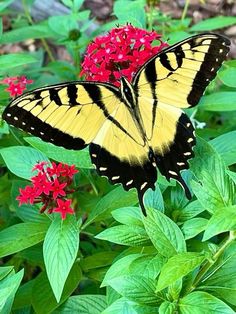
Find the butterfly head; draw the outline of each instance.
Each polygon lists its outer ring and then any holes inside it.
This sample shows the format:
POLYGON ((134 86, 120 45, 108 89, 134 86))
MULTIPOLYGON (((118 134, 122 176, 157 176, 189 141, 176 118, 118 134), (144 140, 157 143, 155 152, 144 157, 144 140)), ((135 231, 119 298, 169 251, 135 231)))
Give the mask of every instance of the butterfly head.
POLYGON ((120 87, 121 94, 123 99, 129 107, 134 108, 136 103, 136 98, 133 86, 129 82, 125 77, 121 77, 120 82, 121 86, 120 87))

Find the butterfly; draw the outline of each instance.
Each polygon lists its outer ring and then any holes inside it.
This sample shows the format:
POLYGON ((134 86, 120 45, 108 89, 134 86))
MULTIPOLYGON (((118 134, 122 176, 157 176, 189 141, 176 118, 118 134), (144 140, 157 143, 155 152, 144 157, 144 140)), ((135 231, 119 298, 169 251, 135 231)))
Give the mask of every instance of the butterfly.
POLYGON ((77 81, 58 84, 33 90, 15 99, 8 105, 3 113, 3 117, 8 123, 39 137, 43 140, 68 149, 80 150, 88 146, 92 162, 101 176, 106 176, 112 184, 121 183, 126 191, 136 187, 142 212, 146 215, 143 197, 145 192, 150 188, 155 190, 155 183, 157 179, 157 168, 168 181, 173 177, 183 188, 188 199, 192 197, 190 191, 181 174, 181 170, 189 168, 188 160, 194 156, 193 147, 196 142, 193 125, 182 109, 189 108, 197 105, 207 86, 216 75, 229 50, 230 42, 225 36, 209 33, 193 36, 166 48, 151 58, 139 69, 130 83, 124 76, 120 80, 120 88, 107 83, 84 81, 77 81))

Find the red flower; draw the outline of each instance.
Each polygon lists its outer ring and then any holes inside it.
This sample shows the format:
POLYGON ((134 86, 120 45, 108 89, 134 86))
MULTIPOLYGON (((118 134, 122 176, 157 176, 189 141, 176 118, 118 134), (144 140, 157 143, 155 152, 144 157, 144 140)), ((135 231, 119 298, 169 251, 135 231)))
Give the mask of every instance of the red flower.
POLYGON ((126 77, 130 81, 131 81, 136 71, 149 59, 168 45, 160 40, 160 35, 153 31, 149 32, 145 30, 137 28, 131 25, 125 25, 127 26, 112 29, 108 34, 97 37, 87 48, 87 52, 83 61, 81 75, 85 75, 85 78, 89 80, 113 83, 115 86, 120 86, 119 80, 122 75, 126 77), (157 46, 153 46, 153 42, 157 40, 161 43, 157 46))
POLYGON ((67 185, 67 183, 61 183, 57 180, 59 179, 55 179, 53 183, 52 182, 51 190, 53 193, 53 199, 55 199, 56 200, 59 195, 64 196, 66 195, 65 191, 63 190, 67 185))
POLYGON ((8 88, 4 89, 9 92, 11 97, 14 97, 22 94, 25 89, 27 84, 30 84, 34 81, 32 80, 28 80, 25 75, 20 77, 9 77, 5 78, 1 81, 0 82, 2 84, 4 84, 8 85, 8 88))
POLYGON ((26 186, 24 190, 20 188, 20 195, 15 198, 19 201, 19 205, 26 203, 34 204, 35 203, 42 203, 42 206, 40 210, 41 213, 47 210, 48 214, 52 213, 55 208, 55 212, 60 212, 63 220, 65 219, 67 213, 74 213, 73 209, 70 208, 71 200, 66 199, 65 196, 74 192, 74 190, 71 186, 73 180, 73 175, 78 172, 74 165, 70 166, 62 163, 57 164, 53 162, 51 167, 44 167, 49 163, 42 161, 34 166, 32 169, 38 171, 37 175, 36 175, 31 178, 32 186, 26 186))
POLYGON ((62 221, 63 220, 65 219, 67 214, 74 214, 74 210, 70 207, 71 205, 71 201, 72 203, 71 199, 69 199, 65 201, 61 200, 62 199, 57 199, 57 203, 58 207, 55 208, 51 211, 53 212, 57 212, 61 214, 62 221))

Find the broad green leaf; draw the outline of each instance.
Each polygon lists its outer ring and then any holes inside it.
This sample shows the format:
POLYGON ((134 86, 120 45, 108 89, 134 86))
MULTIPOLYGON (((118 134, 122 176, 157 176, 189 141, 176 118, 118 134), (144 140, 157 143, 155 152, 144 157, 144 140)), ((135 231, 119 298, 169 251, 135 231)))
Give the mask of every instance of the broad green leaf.
POLYGON ((17 273, 16 274, 7 276, 7 277, 0 281, 0 312, 3 313, 11 313, 11 309, 14 298, 14 296, 20 284, 23 277, 24 271, 23 269, 17 273))
POLYGON ((164 301, 159 308, 159 312, 157 313, 162 314, 175 314, 176 312, 176 304, 174 304, 168 301, 164 301))
POLYGON ((230 177, 236 186, 236 173, 229 170, 227 170, 227 173, 230 177))
POLYGON ((217 261, 212 267, 209 271, 207 275, 205 280, 200 284, 199 289, 209 292, 223 300, 236 306, 236 297, 235 299, 236 291, 236 274, 235 270, 236 260, 236 240, 232 244, 226 248, 224 252, 217 261))
POLYGON ((211 314, 234 314, 235 312, 226 304, 222 301, 215 297, 205 292, 196 291, 189 294, 183 298, 179 300, 179 313, 182 314, 204 314, 202 313, 211 314))
POLYGON ((54 145, 50 143, 47 143, 36 137, 28 137, 24 138, 29 144, 43 153, 49 158, 53 159, 57 161, 65 163, 71 165, 76 165, 76 167, 82 168, 86 168, 90 169, 94 168, 90 160, 90 158, 89 151, 86 149, 78 151, 76 150, 69 150, 62 147, 59 147, 54 145))
POLYGON ((197 267, 201 265, 205 258, 205 255, 201 254, 202 253, 189 252, 185 252, 183 253, 179 253, 171 257, 163 267, 162 267, 158 282, 157 289, 159 291, 167 287, 172 284, 177 280, 183 277, 192 271, 197 267))
POLYGON ((157 293, 155 293, 156 282, 153 280, 140 275, 126 275, 114 278, 109 281, 109 285, 124 297, 141 304, 153 305, 157 305, 160 300, 157 293))
POLYGON ((53 35, 48 26, 47 23, 44 22, 33 25, 30 25, 16 29, 3 33, 3 35, 1 39, 1 44, 13 43, 23 41, 29 39, 36 39, 52 37, 53 35))
MULTIPOLYGON (((5 71, 18 66, 23 66, 26 64, 37 62, 37 59, 33 56, 28 53, 19 53, 17 54, 11 54, 1 55, 0 58, 0 63, 1 65, 0 72, 5 71)), ((1 40, 2 42, 2 39, 1 40)))
POLYGON ((209 142, 225 161, 226 165, 230 165, 236 163, 236 140, 235 142, 236 135, 236 131, 232 131, 227 133, 226 133, 219 136, 215 138, 209 142))
MULTIPOLYGON (((33 279, 21 285, 18 289, 16 293, 13 305, 13 310, 19 309, 21 310, 26 307, 30 304, 31 304, 31 299, 32 291, 35 279, 33 279)), ((21 313, 24 314, 24 313, 25 312, 21 313)), ((26 314, 28 314, 27 312, 26 314)))
POLYGON ((48 226, 47 224, 43 224, 33 223, 27 222, 29 223, 21 223, 13 225, 5 229, 0 232, 0 257, 6 256, 15 253, 24 249, 32 246, 40 242, 44 239, 48 226))
POLYGON ((101 314, 148 314, 156 314, 158 313, 158 309, 157 307, 149 306, 137 303, 126 298, 123 297, 117 300, 104 310, 101 314))
POLYGON ((138 207, 123 207, 122 208, 114 209, 116 210, 112 211, 112 215, 116 221, 117 221, 122 224, 127 225, 136 225, 143 226, 142 219, 142 214, 138 207))
POLYGON ((16 197, 20 194, 19 189, 20 188, 25 188, 25 186, 29 184, 28 182, 21 180, 13 180, 12 183, 12 188, 11 192, 12 200, 12 204, 15 208, 16 214, 21 220, 25 222, 44 223, 49 224, 50 221, 48 217, 44 214, 40 213, 38 208, 34 205, 27 204, 23 204, 19 207, 19 203, 16 199, 16 197))
POLYGON ((184 238, 182 233, 178 226, 169 218, 159 211, 155 210, 147 210, 147 217, 144 217, 143 220, 146 231, 151 240, 153 244, 162 256, 170 257, 174 255, 178 252, 182 252, 186 251, 186 246, 184 238))
POLYGON ((210 18, 203 20, 202 20, 198 23, 194 25, 189 29, 192 31, 211 31, 219 29, 230 26, 236 24, 236 17, 230 16, 215 16, 217 17, 210 18))
POLYGON ((10 171, 16 175, 25 179, 29 179, 35 175, 38 173, 36 171, 32 171, 32 169, 38 162, 45 161, 49 163, 51 163, 50 162, 46 156, 37 150, 30 147, 18 146, 11 146, 13 147, 9 147, 1 149, 0 152, 6 164, 10 171))
POLYGON ((119 253, 120 252, 112 251, 104 251, 96 253, 95 253, 92 255, 88 256, 84 258, 80 261, 80 265, 85 272, 90 270, 92 269, 99 268, 107 266, 110 266, 119 253))
POLYGON ((59 303, 61 296, 66 280, 74 262, 76 257, 79 246, 79 232, 75 217, 74 215, 68 215, 66 219, 63 222, 60 217, 56 217, 49 228, 46 235, 43 247, 44 260, 49 281, 57 301, 59 303))
POLYGON ((147 234, 144 228, 140 226, 134 225, 118 225, 120 226, 115 226, 110 228, 103 231, 97 235, 96 236, 97 239, 106 240, 115 243, 130 246, 144 246, 149 244, 150 242, 147 234))
POLYGON ((56 310, 52 313, 57 314, 69 314, 73 313, 86 314, 100 314, 106 308, 107 304, 106 300, 106 296, 102 295, 77 295, 79 296, 74 296, 70 297, 67 301, 56 310))
POLYGON ((199 104, 201 108, 207 111, 232 111, 236 110, 236 93, 234 92, 229 91, 225 91, 223 92, 219 92, 213 93, 209 95, 204 95, 201 99, 199 104))
POLYGON ((177 211, 177 218, 178 222, 184 222, 192 218, 193 218, 205 210, 203 206, 202 206, 198 200, 196 200, 189 203, 189 204, 182 209, 177 211))
POLYGON ((97 205, 91 213, 87 220, 83 226, 83 229, 93 222, 94 222, 100 219, 109 214, 112 210, 123 207, 132 206, 136 204, 137 204, 138 200, 137 199, 137 194, 136 190, 133 189, 127 192, 125 192, 123 188, 120 186, 115 188, 107 194, 101 198, 101 199, 97 204, 97 205))
POLYGON ((0 267, 0 280, 1 280, 8 275, 14 270, 14 267, 12 266, 2 266, 4 267, 0 267))
POLYGON ((200 218, 195 218, 185 221, 181 229, 183 233, 186 240, 190 239, 194 237, 200 233, 205 230, 208 223, 208 220, 204 218, 202 218, 198 217, 200 218))
POLYGON ((113 263, 106 273, 102 283, 101 286, 102 287, 109 285, 109 281, 115 278, 125 274, 129 273, 130 266, 133 261, 139 257, 143 256, 141 255, 143 254, 130 254, 120 259, 113 263))
POLYGON ((227 231, 234 230, 236 229, 236 205, 233 206, 218 208, 217 210, 210 219, 206 228, 206 230, 204 234, 203 241, 205 241, 217 234, 227 231))
POLYGON ((82 277, 82 274, 78 264, 74 264, 72 268, 65 284, 62 296, 59 303, 56 300, 47 277, 46 272, 42 272, 35 280, 34 286, 32 292, 32 304, 34 309, 37 314, 45 314, 45 308, 49 314, 58 307, 64 302, 65 302, 72 293, 77 287, 82 277))
POLYGON ((226 85, 230 87, 236 87, 236 68, 233 67, 229 67, 224 69, 218 73, 218 76, 222 82, 226 85))
POLYGON ((155 190, 149 189, 148 190, 145 194, 144 197, 144 204, 145 208, 152 208, 158 210, 162 212, 164 212, 164 204, 163 197, 158 184, 155 185, 155 190))
POLYGON ((198 138, 197 142, 197 146, 195 150, 195 158, 191 162, 191 169, 196 177, 201 183, 195 182, 197 181, 192 181, 192 189, 198 200, 205 209, 212 213, 216 211, 220 207, 230 206, 232 204, 234 197, 234 187, 232 181, 227 174, 225 165, 220 157, 214 149, 207 142, 200 138, 198 138))

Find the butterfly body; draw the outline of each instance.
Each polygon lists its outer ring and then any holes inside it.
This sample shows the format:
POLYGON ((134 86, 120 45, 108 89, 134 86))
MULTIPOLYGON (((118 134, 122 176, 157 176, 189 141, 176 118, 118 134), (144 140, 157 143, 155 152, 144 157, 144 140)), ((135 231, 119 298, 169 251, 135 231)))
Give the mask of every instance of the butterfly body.
POLYGON ((56 145, 71 149, 82 149, 89 145, 91 159, 100 175, 108 177, 112 184, 121 183, 126 191, 132 188, 137 188, 141 208, 145 214, 143 195, 148 188, 155 189, 155 183, 157 179, 157 168, 168 181, 172 178, 178 181, 184 189, 187 197, 191 197, 190 191, 181 176, 181 171, 189 167, 188 160, 194 156, 193 149, 195 142, 194 128, 190 120, 182 109, 195 106, 198 102, 210 81, 214 78, 228 51, 230 43, 228 39, 222 36, 208 33, 194 36, 167 48, 150 59, 139 69, 130 83, 124 76, 120 80, 121 86, 118 88, 110 84, 98 82, 70 82, 37 89, 21 96, 12 101, 3 113, 3 118, 9 123, 56 145))

